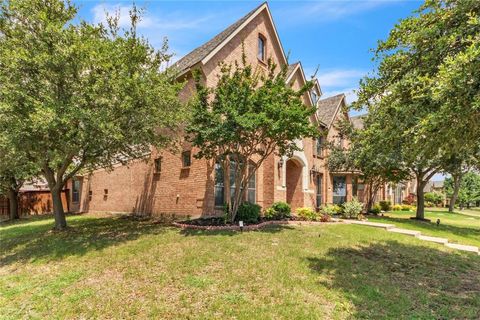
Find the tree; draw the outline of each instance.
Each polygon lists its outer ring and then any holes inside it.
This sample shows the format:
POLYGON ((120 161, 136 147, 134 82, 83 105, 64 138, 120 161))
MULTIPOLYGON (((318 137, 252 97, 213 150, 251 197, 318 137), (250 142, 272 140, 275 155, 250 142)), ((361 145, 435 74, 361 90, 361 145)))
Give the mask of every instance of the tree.
POLYGON ((424 219, 424 208, 423 189, 432 176, 441 169, 442 163, 452 155, 458 152, 462 145, 466 143, 471 147, 478 144, 478 91, 477 80, 474 76, 478 70, 472 70, 478 61, 473 62, 474 48, 478 46, 479 25, 477 17, 480 12, 480 2, 471 0, 427 0, 414 15, 401 21, 391 32, 387 40, 380 42, 375 52, 375 58, 379 62, 376 74, 365 78, 361 83, 356 109, 366 106, 369 112, 368 120, 378 128, 371 126, 379 136, 377 140, 382 142, 387 153, 398 152, 398 170, 411 172, 417 179, 417 219, 424 219), (456 79, 461 80, 463 93, 453 93, 456 79), (451 97, 445 96, 452 93, 451 97))
POLYGON ((433 192, 429 192, 425 193, 425 201, 429 202, 435 205, 437 205, 441 204, 445 197, 445 195, 441 193, 434 191, 433 192))
MULTIPOLYGON (((461 182, 458 194, 458 201, 462 209, 465 206, 469 208, 471 204, 477 202, 475 201, 480 201, 480 175, 474 172, 470 171, 470 172, 465 173, 463 178, 461 182)), ((445 178, 445 189, 448 197, 452 197, 454 190, 454 181, 451 177, 445 178)))
POLYGON ((449 212, 453 212, 458 196, 463 177, 467 173, 474 168, 477 164, 479 157, 479 151, 469 147, 470 146, 463 146, 463 148, 458 152, 445 159, 442 165, 442 168, 444 172, 451 175, 452 188, 452 192, 450 195, 449 212))
POLYGON ((26 159, 39 167, 48 184, 52 195, 55 218, 55 228, 60 230, 66 227, 65 215, 61 200, 61 192, 68 180, 80 172, 97 168, 110 168, 115 163, 122 163, 147 156, 152 147, 162 147, 172 140, 172 134, 183 114, 181 105, 176 97, 182 85, 173 83, 174 77, 171 71, 160 71, 170 57, 167 53, 167 42, 158 52, 143 38, 137 36, 136 27, 141 17, 135 6, 131 11, 131 27, 127 30, 120 30, 118 26, 118 16, 108 18, 108 25, 93 25, 84 21, 76 22, 77 8, 68 1, 52 0, 12 0, 1 2, 0 15, 0 98, 0 135, 8 136, 14 150, 25 154, 26 159))
POLYGON ((196 73, 196 79, 198 98, 193 110, 193 115, 187 131, 194 147, 200 148, 196 158, 214 159, 220 163, 225 177, 225 198, 230 220, 235 221, 237 210, 251 177, 266 159, 273 154, 288 155, 299 149, 295 140, 310 136, 318 135, 318 131, 310 122, 316 109, 304 105, 301 98, 313 85, 309 82, 299 90, 294 90, 286 81, 287 68, 276 71, 276 66, 269 60, 267 73, 260 71, 247 64, 244 54, 241 63, 236 62, 232 65, 222 65, 218 83, 215 88, 207 88, 202 84, 200 74, 196 73), (230 192, 230 172, 232 172, 235 188, 232 202, 230 192))
POLYGON ((354 128, 349 121, 341 121, 337 127, 339 132, 350 140, 350 145, 347 150, 333 143, 327 145, 330 151, 327 161, 327 165, 330 172, 341 171, 348 171, 360 173, 367 188, 366 193, 366 199, 364 208, 365 212, 369 212, 375 202, 376 196, 381 187, 390 182, 398 182, 409 177, 405 173, 397 170, 397 159, 395 153, 391 154, 386 153, 381 143, 372 140, 381 136, 372 134, 373 130, 369 131, 366 122, 362 129, 354 128))

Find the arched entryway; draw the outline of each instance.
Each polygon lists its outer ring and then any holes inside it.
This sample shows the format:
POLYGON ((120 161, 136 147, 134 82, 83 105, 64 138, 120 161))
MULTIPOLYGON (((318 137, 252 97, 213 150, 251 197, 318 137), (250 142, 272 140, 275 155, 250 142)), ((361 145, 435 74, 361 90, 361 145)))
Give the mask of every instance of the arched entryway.
POLYGON ((304 202, 303 189, 303 176, 304 164, 300 160, 296 159, 289 159, 286 163, 286 200, 291 206, 293 211, 294 210, 299 207, 303 207, 304 202))

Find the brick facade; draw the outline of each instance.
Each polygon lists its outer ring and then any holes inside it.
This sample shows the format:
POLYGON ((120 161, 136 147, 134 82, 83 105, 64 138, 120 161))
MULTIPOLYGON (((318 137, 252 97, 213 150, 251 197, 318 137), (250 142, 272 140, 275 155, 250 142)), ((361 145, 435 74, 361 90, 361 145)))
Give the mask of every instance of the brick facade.
MULTIPOLYGON (((196 216, 208 216, 220 213, 222 208, 215 208, 214 189, 214 161, 197 160, 192 156, 190 167, 182 167, 181 152, 175 153, 164 150, 152 150, 152 154, 147 159, 133 162, 126 166, 116 166, 112 171, 100 170, 79 178, 81 183, 80 200, 70 205, 73 211, 85 212, 90 211, 131 212, 153 214, 172 214, 196 216), (161 172, 155 172, 155 159, 161 158, 161 172)), ((294 207, 315 207, 316 197, 315 175, 322 174, 322 193, 323 203, 332 203, 332 175, 325 166, 327 154, 315 155, 316 144, 312 138, 296 141, 303 150, 295 153, 291 160, 273 155, 266 160, 256 173, 256 202, 264 208, 276 201, 287 201, 294 207)), ((218 78, 220 62, 230 63, 241 60, 242 44, 245 50, 247 62, 261 70, 266 70, 266 65, 257 58, 259 35, 265 39, 266 53, 278 66, 285 65, 286 61, 281 44, 277 41, 275 28, 271 20, 268 6, 262 5, 249 18, 248 23, 231 34, 221 46, 216 48, 212 57, 204 63, 199 62, 194 65, 202 71, 204 82, 210 87, 215 86, 218 78)), ((182 79, 186 80, 186 85, 180 95, 181 99, 187 100, 195 90, 190 72, 182 74, 182 79)), ((301 64, 290 77, 290 83, 295 88, 301 87, 305 82, 301 64)), ((352 174, 347 174, 347 198, 352 199, 352 174)), ((335 139, 336 133, 334 126, 330 126, 327 139, 335 139)), ((306 105, 312 105, 307 94, 303 98, 306 105)), ((338 113, 336 121, 349 115, 338 113)), ((197 151, 193 148, 192 155, 197 151)), ((317 92, 318 97, 322 92, 317 92)))

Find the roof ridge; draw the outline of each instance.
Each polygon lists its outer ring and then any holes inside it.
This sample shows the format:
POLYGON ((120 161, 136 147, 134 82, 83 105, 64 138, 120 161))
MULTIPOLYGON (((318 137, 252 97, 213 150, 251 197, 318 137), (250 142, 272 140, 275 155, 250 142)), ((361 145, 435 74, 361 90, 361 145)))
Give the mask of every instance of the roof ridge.
POLYGON ((341 93, 337 94, 333 96, 327 97, 320 100, 325 100, 335 98, 337 98, 341 96, 345 96, 345 93, 341 93))
POLYGON ((194 49, 184 56, 172 66, 180 70, 178 72, 182 72, 199 62, 216 48, 238 28, 243 23, 248 19, 263 6, 268 5, 266 1, 264 1, 258 6, 239 19, 235 22, 229 25, 229 26, 209 40, 198 47, 194 49))

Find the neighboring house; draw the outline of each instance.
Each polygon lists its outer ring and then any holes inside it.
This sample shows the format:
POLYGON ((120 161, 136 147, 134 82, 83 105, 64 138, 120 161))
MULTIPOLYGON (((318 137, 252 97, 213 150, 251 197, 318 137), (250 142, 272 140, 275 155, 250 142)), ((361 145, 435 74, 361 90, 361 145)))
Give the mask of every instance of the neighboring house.
MULTIPOLYGON (((47 214, 53 212, 53 204, 51 195, 47 183, 42 179, 36 179, 33 181, 25 182, 19 191, 19 199, 18 203, 20 216, 37 215, 47 214)), ((10 206, 8 199, 5 197, 0 196, 0 220, 8 218, 10 206)), ((70 191, 67 187, 61 192, 63 206, 66 211, 70 211, 70 191)))
POLYGON ((432 192, 445 193, 444 182, 445 181, 429 181, 425 187, 424 190, 425 193, 430 192, 432 192))
MULTIPOLYGON (((412 178, 412 179, 404 181, 397 183, 388 183, 380 190, 376 200, 379 201, 383 199, 389 201, 394 205, 401 204, 412 201, 416 201, 415 195, 416 193, 416 180, 412 178)), ((365 126, 364 121, 366 114, 350 117, 350 120, 354 129, 362 130, 365 126)))
MULTIPOLYGON (((220 166, 213 161, 194 159, 195 149, 185 142, 180 153, 173 153, 166 150, 153 150, 146 161, 134 161, 127 166, 117 165, 111 171, 99 170, 87 175, 73 179, 67 187, 70 193, 70 211, 87 211, 132 212, 154 214, 173 214, 197 216, 219 214, 223 209, 223 194, 224 182, 220 166)), ((245 199, 266 208, 276 201, 287 201, 294 209, 300 207, 318 207, 326 204, 347 202, 354 196, 363 197, 363 185, 356 174, 349 172, 329 172, 326 166, 328 151, 324 147, 325 141, 333 141, 347 148, 350 143, 339 135, 335 127, 337 122, 349 117, 345 109, 345 94, 320 100, 322 92, 317 82, 310 94, 305 94, 303 100, 306 105, 315 105, 318 111, 310 120, 328 133, 326 137, 302 139, 295 142, 304 151, 296 151, 291 158, 273 155, 266 159, 248 186, 245 199)), ((243 43, 247 62, 260 69, 266 70, 267 58, 280 66, 286 66, 287 60, 268 6, 265 2, 209 41, 191 52, 177 62, 176 66, 180 72, 180 79, 187 82, 179 97, 186 100, 194 94, 195 87, 192 75, 192 69, 199 69, 206 84, 211 87, 216 85, 220 69, 219 62, 230 63, 241 60, 243 43)), ((299 88, 307 81, 301 63, 297 62, 288 66, 288 83, 295 88, 299 88)))
MULTIPOLYGON (((429 181, 425 187, 424 192, 424 193, 433 192, 439 193, 445 195, 446 195, 445 187, 444 185, 444 181, 429 181)), ((450 202, 450 198, 445 196, 442 201, 441 204, 442 207, 449 206, 450 202)))

